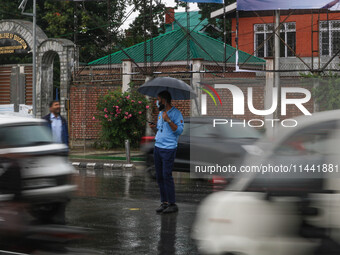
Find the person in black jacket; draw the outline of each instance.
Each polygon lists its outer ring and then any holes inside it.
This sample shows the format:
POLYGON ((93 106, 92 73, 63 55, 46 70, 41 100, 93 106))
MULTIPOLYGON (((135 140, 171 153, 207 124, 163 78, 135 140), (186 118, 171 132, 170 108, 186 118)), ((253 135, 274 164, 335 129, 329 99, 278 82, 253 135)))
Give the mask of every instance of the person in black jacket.
POLYGON ((53 141, 57 143, 63 143, 68 146, 69 144, 68 131, 68 127, 66 119, 60 115, 60 105, 59 101, 54 100, 50 102, 49 107, 50 113, 43 117, 48 123, 48 127, 51 129, 53 137, 53 141))

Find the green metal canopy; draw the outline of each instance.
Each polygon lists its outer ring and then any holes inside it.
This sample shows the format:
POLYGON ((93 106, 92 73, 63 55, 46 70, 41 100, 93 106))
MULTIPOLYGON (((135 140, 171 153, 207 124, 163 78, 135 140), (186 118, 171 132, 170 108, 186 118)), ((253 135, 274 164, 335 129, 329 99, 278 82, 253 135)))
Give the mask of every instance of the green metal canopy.
MULTIPOLYGON (((152 39, 153 47, 153 62, 160 62, 164 60, 164 62, 175 61, 187 61, 187 32, 181 29, 177 29, 158 36, 152 39)), ((190 59, 197 58, 202 58, 206 61, 219 62, 223 62, 224 60, 223 56, 224 52, 224 43, 201 33, 193 31, 189 37, 190 55, 190 59)), ((147 53, 150 54, 150 39, 147 42, 140 43, 123 50, 129 55, 126 55, 122 50, 89 63, 89 65, 96 65, 119 64, 125 59, 132 58, 137 63, 144 63, 144 55, 145 43, 146 43, 147 53)), ((239 51, 239 63, 242 63, 246 61, 250 64, 261 64, 265 63, 265 60, 252 56, 246 52, 239 51)), ((235 63, 236 49, 230 45, 226 45, 226 55, 227 63, 235 63)), ((150 62, 150 56, 147 55, 147 61, 150 62)))

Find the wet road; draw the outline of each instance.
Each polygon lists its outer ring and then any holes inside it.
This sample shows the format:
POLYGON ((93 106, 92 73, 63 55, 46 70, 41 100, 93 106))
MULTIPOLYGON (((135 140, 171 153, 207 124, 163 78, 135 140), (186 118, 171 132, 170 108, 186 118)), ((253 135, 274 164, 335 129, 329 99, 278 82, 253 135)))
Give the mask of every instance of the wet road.
POLYGON ((142 166, 134 170, 92 170, 78 169, 79 173, 73 177, 78 186, 78 190, 67 209, 67 218, 70 225, 86 227, 94 230, 93 238, 77 244, 75 246, 95 249, 106 254, 197 254, 197 250, 194 242, 190 237, 191 228, 194 220, 197 207, 200 201, 211 192, 222 189, 222 185, 215 185, 205 180, 190 179, 188 173, 174 173, 177 201, 180 210, 177 214, 161 215, 156 214, 155 210, 159 205, 159 193, 157 184, 145 171, 142 166))

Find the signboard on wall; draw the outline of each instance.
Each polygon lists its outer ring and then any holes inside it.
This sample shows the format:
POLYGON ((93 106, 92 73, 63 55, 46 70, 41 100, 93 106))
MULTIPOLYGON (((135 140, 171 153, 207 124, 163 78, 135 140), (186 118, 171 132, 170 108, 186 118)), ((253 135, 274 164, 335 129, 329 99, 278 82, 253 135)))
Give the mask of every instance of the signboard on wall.
POLYGON ((237 0, 237 10, 246 11, 250 11, 273 10, 277 10, 282 9, 280 10, 299 9, 323 9, 340 10, 340 0, 237 0))
POLYGON ((29 49, 29 48, 25 40, 18 35, 17 35, 13 33, 9 33, 3 32, 4 33, 0 33, 0 54, 9 54, 18 53, 16 54, 28 53, 29 49))

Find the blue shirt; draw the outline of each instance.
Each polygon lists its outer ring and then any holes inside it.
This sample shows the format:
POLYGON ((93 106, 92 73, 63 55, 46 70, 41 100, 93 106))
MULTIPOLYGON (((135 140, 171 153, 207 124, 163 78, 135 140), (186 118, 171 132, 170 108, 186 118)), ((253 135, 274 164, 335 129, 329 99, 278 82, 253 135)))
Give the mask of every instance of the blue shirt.
POLYGON ((51 124, 51 128, 53 137, 53 141, 56 143, 62 143, 62 120, 60 116, 56 117, 52 112, 50 116, 51 124))
POLYGON ((164 121, 162 115, 163 115, 163 111, 160 112, 158 116, 157 127, 158 130, 155 139, 155 146, 159 148, 168 149, 173 149, 177 148, 178 139, 180 135, 181 135, 183 131, 184 123, 183 117, 180 111, 174 107, 172 107, 167 113, 169 117, 172 122, 177 125, 177 127, 176 131, 173 131, 168 123, 164 121))

